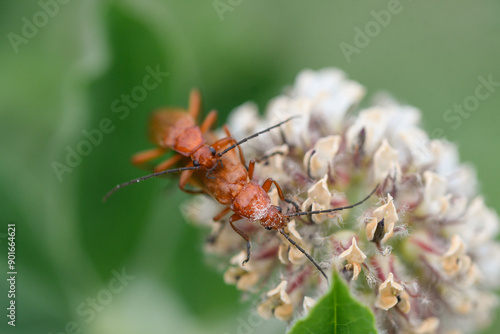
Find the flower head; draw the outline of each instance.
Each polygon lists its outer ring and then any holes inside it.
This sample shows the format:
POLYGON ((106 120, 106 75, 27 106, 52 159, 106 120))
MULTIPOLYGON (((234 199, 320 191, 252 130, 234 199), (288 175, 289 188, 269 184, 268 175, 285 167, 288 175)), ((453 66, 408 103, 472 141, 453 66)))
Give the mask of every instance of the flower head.
MULTIPOLYGON (((431 140, 419 126, 421 116, 418 109, 400 104, 386 96, 378 96, 372 105, 355 112, 366 90, 359 84, 347 79, 344 73, 336 68, 318 71, 306 70, 299 74, 294 85, 269 103, 264 116, 260 117, 255 104, 245 104, 233 111, 227 123, 235 138, 242 138, 296 115, 300 116, 272 131, 241 145, 247 159, 258 158, 253 179, 260 184, 271 177, 279 183, 287 201, 280 201, 276 189, 270 192, 273 205, 279 205, 283 213, 322 210, 350 205, 365 197, 379 184, 376 193, 361 205, 334 213, 297 216, 287 224, 286 233, 326 271, 337 270, 343 273, 355 295, 374 311, 380 331, 391 333, 431 333, 476 332, 491 320, 491 313, 498 302, 492 290, 500 283, 500 246, 495 240, 499 227, 498 217, 476 193, 475 170, 469 165, 460 164, 456 146, 444 140, 431 140)), ((252 256, 250 262, 243 266, 245 242, 229 228, 214 228, 207 251, 221 257, 226 268, 224 279, 229 284, 235 284, 238 289, 251 292, 264 290, 258 310, 261 315, 289 321, 307 312, 327 289, 327 282, 302 252, 276 231, 268 231, 255 222, 242 222, 237 226, 252 239, 252 256)), ((213 213, 221 209, 213 200, 194 213, 187 213, 193 220, 203 224, 212 224, 213 213)))

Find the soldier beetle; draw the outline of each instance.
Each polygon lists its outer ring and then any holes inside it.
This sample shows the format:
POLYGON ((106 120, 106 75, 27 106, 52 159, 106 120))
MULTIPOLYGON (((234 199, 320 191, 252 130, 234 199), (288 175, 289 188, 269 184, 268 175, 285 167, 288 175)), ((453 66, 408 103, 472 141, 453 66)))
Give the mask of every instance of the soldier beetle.
POLYGON ((118 185, 105 195, 103 202, 117 190, 128 185, 169 173, 182 172, 180 179, 179 186, 182 190, 191 193, 205 193, 227 207, 214 217, 214 221, 220 221, 229 211, 233 212, 228 221, 233 230, 237 233, 246 241, 247 257, 242 264, 246 263, 250 260, 251 250, 251 245, 249 236, 233 224, 242 219, 252 222, 259 221, 262 226, 268 230, 275 230, 282 234, 288 241, 307 257, 328 281, 328 277, 314 259, 284 231, 288 222, 292 217, 328 213, 349 209, 361 204, 370 198, 379 186, 377 185, 370 194, 360 201, 352 205, 330 209, 304 212, 283 213, 281 207, 272 205, 268 193, 274 183, 281 201, 291 202, 285 199, 282 189, 274 179, 268 177, 261 186, 253 178, 256 160, 251 160, 247 168, 239 145, 259 135, 290 121, 293 117, 238 141, 231 137, 229 130, 225 127, 227 137, 216 141, 210 145, 206 144, 206 140, 203 136, 215 122, 216 112, 212 110, 202 123, 200 127, 196 126, 195 120, 200 108, 201 100, 197 91, 193 89, 191 93, 189 111, 174 109, 161 110, 153 114, 150 126, 150 134, 153 141, 160 147, 137 154, 132 159, 135 164, 140 164, 158 157, 171 148, 177 154, 155 168, 156 172, 118 185), (173 169, 166 169, 179 162, 182 157, 190 157, 191 161, 187 166, 173 169), (185 189, 187 182, 199 188, 199 190, 185 189), (239 150, 239 157, 234 150, 237 146, 239 150))

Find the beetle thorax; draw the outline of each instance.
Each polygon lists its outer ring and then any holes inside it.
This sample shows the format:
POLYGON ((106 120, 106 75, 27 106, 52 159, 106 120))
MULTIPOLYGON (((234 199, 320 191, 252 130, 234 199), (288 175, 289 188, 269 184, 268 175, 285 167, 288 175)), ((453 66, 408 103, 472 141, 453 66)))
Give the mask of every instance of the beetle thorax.
POLYGON ((232 210, 243 218, 252 221, 256 221, 266 216, 271 205, 271 201, 267 193, 262 188, 262 187, 253 181, 250 181, 240 192, 235 198, 231 206, 232 210))
POLYGON ((205 140, 199 128, 197 127, 191 127, 193 128, 186 129, 178 135, 172 148, 176 151, 186 156, 190 156, 204 144, 205 140))

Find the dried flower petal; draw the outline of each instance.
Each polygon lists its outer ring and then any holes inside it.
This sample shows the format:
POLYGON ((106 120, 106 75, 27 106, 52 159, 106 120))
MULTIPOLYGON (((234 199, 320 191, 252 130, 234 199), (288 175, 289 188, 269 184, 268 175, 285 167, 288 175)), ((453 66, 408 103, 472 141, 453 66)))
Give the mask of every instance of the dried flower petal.
POLYGON ((333 160, 339 149, 341 140, 341 137, 337 135, 322 138, 317 141, 313 149, 309 150, 304 156, 304 161, 303 159, 304 166, 310 176, 314 178, 318 178, 323 176, 329 173, 333 168, 333 160))
POLYGON ((346 260, 350 266, 347 268, 352 269, 353 273, 353 280, 356 280, 361 270, 361 265, 366 258, 366 256, 357 245, 355 238, 353 236, 351 246, 345 251, 338 256, 342 260, 346 260))
POLYGON ((365 153, 370 155, 374 153, 379 146, 382 140, 387 127, 389 119, 387 113, 386 114, 382 108, 374 107, 361 112, 355 122, 348 130, 346 135, 347 137, 347 148, 354 148, 359 133, 364 129, 366 136, 364 145, 365 153))
POLYGON ((398 182, 401 176, 401 172, 398 160, 399 160, 399 155, 398 151, 392 148, 388 143, 387 139, 383 139, 382 143, 375 153, 374 156, 373 168, 374 180, 377 184, 381 182, 388 176, 394 177, 398 182))
POLYGON ((468 271, 471 265, 471 261, 470 257, 466 255, 466 247, 463 241, 458 235, 454 235, 451 240, 451 244, 447 252, 443 256, 442 262, 444 272, 449 276, 454 276, 459 273, 468 271))
POLYGON ((286 321, 290 319, 292 315, 293 307, 291 304, 292 302, 290 297, 286 291, 287 284, 288 284, 286 280, 282 280, 278 286, 271 290, 266 294, 267 298, 264 302, 259 305, 257 310, 260 315, 266 318, 270 318, 274 315, 280 319, 286 321))
POLYGON ((267 113, 270 115, 274 124, 290 116, 301 115, 300 121, 288 122, 281 127, 284 136, 288 145, 295 146, 303 145, 305 143, 309 144, 311 140, 309 133, 309 124, 312 107, 312 102, 307 99, 301 98, 296 98, 294 99, 283 96, 271 100, 267 113))
POLYGON ((233 136, 237 138, 242 137, 246 133, 252 133, 261 127, 262 123, 257 115, 259 114, 257 104, 250 102, 248 102, 234 109, 232 113, 229 116, 227 122, 231 130, 233 136))
MULTIPOLYGON (((323 210, 329 208, 332 196, 328 188, 327 181, 328 176, 324 175, 322 179, 309 188, 308 192, 308 197, 302 206, 302 211, 310 211, 323 210)), ((313 215, 312 219, 315 223, 319 224, 323 222, 328 218, 328 214, 321 214, 317 215, 313 215)))
POLYGON ((410 297, 408 293, 406 291, 402 291, 399 296, 399 301, 397 305, 398 308, 404 313, 409 313, 411 309, 410 297))
POLYGON ((347 80, 345 74, 340 70, 333 68, 327 68, 318 71, 306 70, 302 71, 297 77, 294 87, 289 94, 296 97, 305 97, 315 101, 313 108, 314 116, 320 118, 328 127, 337 131, 341 131, 344 118, 349 109, 358 104, 365 94, 365 88, 356 82, 347 80))
MULTIPOLYGON (((307 260, 303 253, 299 249, 295 247, 290 247, 289 242, 282 239, 284 243, 285 241, 289 248, 288 257, 289 261, 293 264, 303 264, 307 260)), ((304 243, 302 238, 295 228, 295 221, 291 220, 288 224, 287 228, 290 234, 294 239, 297 244, 304 249, 308 250, 309 247, 304 243)))
POLYGON ((288 283, 286 280, 282 280, 279 284, 278 286, 271 290, 266 294, 269 297, 278 297, 279 299, 285 303, 291 303, 291 300, 289 296, 286 291, 286 288, 288 283))
POLYGON ((255 286, 259 279, 259 275, 253 271, 246 271, 241 268, 235 267, 229 267, 224 274, 224 281, 228 284, 235 284, 239 290, 245 291, 249 290, 255 286))
POLYGON ((414 331, 415 334, 432 334, 436 332, 439 326, 440 322, 438 318, 434 317, 430 317, 430 318, 425 319, 414 331))
POLYGON ((277 306, 274 311, 274 316, 278 319, 284 321, 288 321, 292 318, 293 314, 293 305, 291 304, 283 304, 278 306, 277 306))
POLYGON ((446 192, 446 179, 443 177, 430 171, 425 171, 423 175, 425 184, 423 199, 422 203, 421 208, 426 215, 436 215, 439 217, 443 215, 448 211, 449 205, 449 199, 445 196, 446 192))
POLYGON ((380 241, 381 243, 385 243, 393 234, 394 227, 395 223, 399 219, 392 197, 389 193, 387 196, 387 203, 377 208, 373 213, 373 214, 379 225, 382 220, 383 222, 383 229, 384 233, 380 241))
POLYGON ((315 306, 316 302, 317 301, 312 298, 307 296, 305 296, 303 302, 303 307, 306 313, 310 313, 308 312, 315 306))
MULTIPOLYGON (((268 149, 264 153, 264 157, 269 157, 257 163, 257 168, 262 175, 274 175, 274 180, 280 184, 283 183, 289 182, 290 176, 286 173, 282 173, 285 168, 285 164, 286 158, 289 153, 289 146, 285 144, 268 149)), ((272 203, 277 206, 278 202, 272 203)))
POLYGON ((499 232, 499 222, 498 217, 495 212, 487 208, 482 197, 476 197, 470 204, 465 215, 465 219, 469 220, 469 224, 462 226, 460 230, 462 239, 472 246, 479 246, 491 240, 499 232))
POLYGON ((398 297, 404 290, 402 286, 398 283, 394 282, 393 272, 391 272, 386 280, 380 286, 378 291, 379 291, 376 302, 375 301, 375 306, 382 309, 387 310, 395 306, 398 302, 398 297))
POLYGON ((374 239, 375 233, 377 229, 378 223, 377 219, 372 217, 366 225, 366 229, 367 239, 371 241, 372 240, 374 239))

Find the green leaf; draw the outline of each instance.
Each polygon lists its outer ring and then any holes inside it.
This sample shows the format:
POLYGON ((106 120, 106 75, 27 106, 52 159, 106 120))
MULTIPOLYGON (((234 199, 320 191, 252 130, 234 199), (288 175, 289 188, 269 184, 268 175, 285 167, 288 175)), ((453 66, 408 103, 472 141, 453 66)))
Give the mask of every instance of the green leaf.
POLYGON ((341 278, 335 273, 329 290, 326 295, 321 298, 310 312, 307 317, 296 322, 289 334, 293 334, 314 333, 314 334, 339 333, 345 334, 352 333, 377 333, 375 326, 375 319, 373 313, 365 306, 351 296, 348 288, 341 278))

